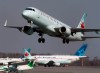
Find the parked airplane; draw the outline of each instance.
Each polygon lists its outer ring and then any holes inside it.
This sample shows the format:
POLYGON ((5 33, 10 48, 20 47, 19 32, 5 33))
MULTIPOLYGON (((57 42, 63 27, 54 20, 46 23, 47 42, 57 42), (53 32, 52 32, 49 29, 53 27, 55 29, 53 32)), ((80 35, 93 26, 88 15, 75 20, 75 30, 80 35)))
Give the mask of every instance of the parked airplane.
POLYGON ((31 61, 27 61, 29 62, 25 65, 19 65, 15 63, 10 65, 4 65, 0 66, 0 71, 3 72, 7 72, 8 73, 13 72, 18 73, 18 71, 22 71, 27 70, 35 68, 34 67, 35 62, 31 61))
POLYGON ((78 51, 76 51, 75 55, 37 55, 31 56, 31 55, 25 48, 25 56, 24 54, 25 58, 32 60, 32 59, 35 60, 35 63, 44 65, 45 67, 48 66, 48 67, 53 66, 62 66, 66 64, 68 64, 74 62, 78 60, 80 60, 80 58, 84 58, 88 56, 84 56, 86 50, 88 45, 87 44, 83 44, 78 51))
MULTIPOLYGON (((10 58, 6 57, 8 58, 0 58, 0 71, 3 71, 8 73, 13 72, 19 73, 18 72, 18 71, 29 70, 29 69, 33 69, 34 65, 35 65, 35 61, 30 60, 29 59, 27 64, 26 58, 10 58)), ((28 51, 29 51, 29 50, 28 49, 28 51)))
POLYGON ((0 64, 4 65, 8 65, 12 63, 19 63, 24 62, 23 59, 19 58, 10 58, 6 57, 8 58, 0 58, 0 64))
POLYGON ((79 26, 78 24, 77 28, 73 28, 62 22, 58 20, 43 12, 36 8, 32 7, 28 7, 23 11, 22 15, 28 22, 29 23, 31 24, 23 27, 9 26, 7 26, 7 21, 6 21, 4 26, 7 27, 11 28, 15 28, 19 30, 21 32, 23 32, 27 34, 27 35, 31 35, 35 32, 39 33, 40 38, 38 40, 39 43, 42 43, 40 42, 44 43, 45 41, 44 37, 43 39, 43 34, 48 34, 49 36, 61 38, 63 43, 69 43, 69 41, 84 41, 89 38, 100 38, 100 37, 92 36, 88 37, 90 36, 84 36, 85 32, 94 32, 98 33, 99 30, 100 32, 100 29, 86 29, 85 26, 85 20, 87 16, 87 14, 84 14, 80 22, 79 21, 79 26), (32 23, 36 25, 37 26, 32 26, 32 23))

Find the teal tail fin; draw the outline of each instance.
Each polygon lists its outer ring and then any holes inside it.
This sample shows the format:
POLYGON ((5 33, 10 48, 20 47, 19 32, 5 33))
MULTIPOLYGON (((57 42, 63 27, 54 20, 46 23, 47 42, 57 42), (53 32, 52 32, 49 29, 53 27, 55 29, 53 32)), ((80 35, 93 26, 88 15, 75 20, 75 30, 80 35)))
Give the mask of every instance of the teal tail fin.
POLYGON ((87 15, 88 14, 84 13, 80 21, 78 26, 77 27, 77 28, 81 28, 84 29, 85 27, 85 23, 87 15))
MULTIPOLYGON (((77 27, 77 28, 81 29, 85 29, 85 24, 86 26, 85 22, 87 15, 88 14, 84 13, 77 27)), ((84 33, 82 32, 77 32, 76 35, 84 36, 84 33)))
POLYGON ((30 49, 24 49, 24 56, 27 60, 30 56, 31 58, 30 50, 32 49, 28 48, 30 49))
POLYGON ((87 48, 89 46, 87 44, 83 44, 76 52, 75 55, 78 56, 84 56, 87 48))

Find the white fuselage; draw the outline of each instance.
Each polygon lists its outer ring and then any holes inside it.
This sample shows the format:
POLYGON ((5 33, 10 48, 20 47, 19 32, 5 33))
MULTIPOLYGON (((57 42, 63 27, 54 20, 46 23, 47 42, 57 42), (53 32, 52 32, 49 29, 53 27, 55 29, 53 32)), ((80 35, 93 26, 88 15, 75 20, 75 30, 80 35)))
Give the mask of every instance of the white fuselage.
POLYGON ((62 64, 67 64, 71 63, 80 59, 80 57, 78 56, 64 55, 37 55, 35 56, 31 56, 31 59, 35 59, 35 62, 41 64, 46 64, 50 62, 51 61, 52 61, 57 64, 61 65, 62 64))
POLYGON ((56 37, 65 38, 70 40, 71 41, 82 41, 81 35, 82 37, 83 35, 76 33, 77 34, 73 34, 73 36, 69 34, 71 33, 70 29, 71 27, 54 18, 43 12, 33 7, 28 7, 34 9, 34 11, 30 10, 27 10, 27 9, 23 11, 22 15, 27 21, 31 21, 36 25, 43 30, 43 32, 51 36, 56 37), (60 33, 56 31, 55 28, 61 28, 62 27, 66 27, 66 29, 68 36, 67 35, 64 37, 59 34, 60 33))
POLYGON ((19 58, 0 58, 0 63, 5 64, 12 63, 16 63, 23 62, 23 60, 19 58))

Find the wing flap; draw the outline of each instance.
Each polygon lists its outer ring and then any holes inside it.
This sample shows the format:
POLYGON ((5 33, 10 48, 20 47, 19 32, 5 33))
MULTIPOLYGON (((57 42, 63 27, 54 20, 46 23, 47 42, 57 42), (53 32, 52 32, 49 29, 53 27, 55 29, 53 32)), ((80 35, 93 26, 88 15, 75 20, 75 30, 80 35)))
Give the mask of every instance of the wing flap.
POLYGON ((76 29, 72 28, 71 31, 73 33, 80 32, 84 33, 85 32, 96 32, 98 35, 98 33, 100 30, 100 29, 86 29, 74 28, 76 29))
POLYGON ((100 38, 100 36, 96 36, 88 37, 90 36, 85 36, 81 38, 85 39, 90 38, 90 39, 95 38, 100 38))

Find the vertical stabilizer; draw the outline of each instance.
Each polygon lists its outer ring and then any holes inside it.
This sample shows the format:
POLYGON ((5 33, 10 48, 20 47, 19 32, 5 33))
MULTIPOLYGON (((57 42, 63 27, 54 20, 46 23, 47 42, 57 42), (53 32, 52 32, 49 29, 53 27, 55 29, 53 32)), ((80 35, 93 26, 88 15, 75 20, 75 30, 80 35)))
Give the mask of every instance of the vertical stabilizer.
MULTIPOLYGON (((84 13, 77 27, 77 28, 84 29, 86 24, 85 23, 87 15, 88 14, 84 13)), ((80 36, 84 36, 84 33, 82 32, 77 32, 76 35, 80 36)))
POLYGON ((87 48, 89 46, 87 44, 83 44, 76 52, 75 55, 78 56, 84 56, 87 48))
POLYGON ((26 59, 30 59, 28 58, 31 57, 30 50, 32 49, 28 48, 30 49, 24 49, 24 56, 26 59))
POLYGON ((77 28, 81 28, 84 29, 85 27, 85 23, 87 15, 88 14, 84 13, 80 21, 78 26, 77 27, 77 28))
POLYGON ((28 61, 28 66, 31 67, 35 67, 36 65, 35 64, 35 60, 33 61, 28 61))

